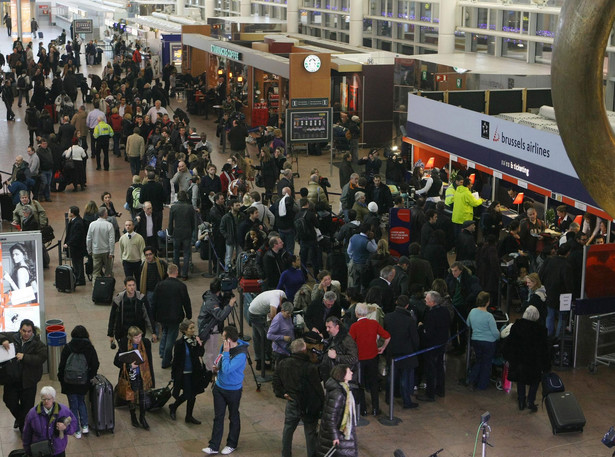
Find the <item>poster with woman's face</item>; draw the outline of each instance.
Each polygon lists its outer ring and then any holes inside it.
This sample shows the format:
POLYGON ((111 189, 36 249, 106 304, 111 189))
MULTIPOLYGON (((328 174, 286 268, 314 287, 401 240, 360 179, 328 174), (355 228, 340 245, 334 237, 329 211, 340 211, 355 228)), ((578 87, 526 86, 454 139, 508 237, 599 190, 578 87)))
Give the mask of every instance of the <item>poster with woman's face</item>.
POLYGON ((1 240, 0 245, 0 274, 2 278, 0 289, 0 331, 18 331, 20 322, 24 319, 31 319, 36 325, 40 327, 39 286, 37 273, 38 255, 36 241, 32 240, 10 241, 1 240))

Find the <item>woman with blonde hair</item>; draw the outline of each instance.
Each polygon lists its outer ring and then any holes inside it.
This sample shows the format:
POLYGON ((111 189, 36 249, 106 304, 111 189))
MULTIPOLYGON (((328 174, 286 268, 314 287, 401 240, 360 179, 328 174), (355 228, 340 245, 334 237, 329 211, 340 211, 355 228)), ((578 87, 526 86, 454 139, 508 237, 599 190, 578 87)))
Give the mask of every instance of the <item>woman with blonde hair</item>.
POLYGON ((533 305, 538 309, 540 315, 538 322, 544 326, 546 326, 546 319, 548 312, 546 302, 547 297, 546 292, 546 288, 543 286, 539 276, 537 273, 529 273, 524 279, 528 289, 528 298, 525 307, 533 305))

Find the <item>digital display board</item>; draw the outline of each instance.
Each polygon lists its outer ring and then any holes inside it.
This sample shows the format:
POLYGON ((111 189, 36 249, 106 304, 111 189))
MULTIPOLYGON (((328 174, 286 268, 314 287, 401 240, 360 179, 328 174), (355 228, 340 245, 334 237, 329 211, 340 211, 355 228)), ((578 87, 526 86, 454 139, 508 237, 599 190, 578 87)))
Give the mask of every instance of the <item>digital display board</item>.
POLYGON ((291 142, 327 142, 331 141, 332 113, 332 108, 317 110, 287 110, 287 124, 289 131, 289 135, 287 135, 291 142))

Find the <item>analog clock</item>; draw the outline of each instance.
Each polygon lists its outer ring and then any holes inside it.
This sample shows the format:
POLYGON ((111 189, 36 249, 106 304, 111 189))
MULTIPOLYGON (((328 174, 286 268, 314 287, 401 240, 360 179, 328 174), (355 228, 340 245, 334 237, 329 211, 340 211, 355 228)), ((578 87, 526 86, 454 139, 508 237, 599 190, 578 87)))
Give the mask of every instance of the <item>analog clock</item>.
POLYGON ((318 56, 314 55, 308 55, 304 60, 304 67, 308 72, 313 73, 319 70, 321 66, 321 60, 318 56))

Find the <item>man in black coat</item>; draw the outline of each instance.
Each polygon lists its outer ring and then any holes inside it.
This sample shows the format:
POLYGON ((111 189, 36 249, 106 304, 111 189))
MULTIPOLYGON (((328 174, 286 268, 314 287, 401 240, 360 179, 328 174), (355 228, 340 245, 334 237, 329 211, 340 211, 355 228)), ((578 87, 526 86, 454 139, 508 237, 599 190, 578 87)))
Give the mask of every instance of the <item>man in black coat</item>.
MULTIPOLYGON (((404 295, 399 297, 395 310, 384 317, 384 328, 390 333, 391 337, 390 343, 387 347, 387 356, 393 359, 416 352, 419 348, 419 338, 416 319, 408 308, 409 303, 408 297, 404 295)), ((399 385, 400 391, 405 409, 415 408, 419 405, 412 401, 411 397, 414 392, 414 371, 418 364, 418 357, 411 357, 399 361, 395 363, 395 383, 399 385)), ((389 382, 386 386, 390 386, 389 382)))
POLYGON ((162 330, 159 353, 162 358, 162 369, 167 368, 171 366, 173 346, 178 336, 179 330, 179 324, 184 318, 191 319, 192 315, 191 302, 186 285, 178 279, 179 270, 177 265, 171 263, 167 268, 168 278, 158 283, 155 287, 152 302, 152 307, 154 320, 162 325, 162 330))
POLYGON ((158 233, 162 228, 162 222, 163 216, 161 211, 157 213, 153 211, 153 206, 151 202, 145 201, 141 210, 135 218, 135 231, 143 237, 146 246, 151 246, 157 250, 158 250, 158 233))
POLYGON ((275 395, 286 400, 285 417, 282 441, 282 457, 292 457, 292 440, 294 432, 299 422, 303 422, 306 441, 307 455, 314 456, 317 444, 317 432, 318 422, 324 401, 324 394, 317 366, 310 362, 305 341, 301 337, 290 344, 291 356, 282 360, 276 367, 273 379, 273 387, 275 395))
POLYGON ((445 306, 441 305, 441 298, 440 294, 434 291, 429 291, 424 299, 428 309, 425 315, 423 323, 420 328, 421 344, 423 348, 436 348, 424 353, 426 384, 426 391, 424 396, 417 396, 418 400, 431 402, 435 401, 435 394, 441 397, 445 397, 445 384, 444 361, 445 345, 448 339, 450 326, 451 322, 449 313, 445 306))
POLYGON ((173 237, 174 253, 174 263, 179 267, 179 260, 181 250, 183 249, 183 258, 182 279, 187 280, 188 276, 191 259, 192 245, 192 233, 196 226, 196 212, 189 200, 186 191, 180 191, 178 194, 178 202, 172 205, 170 212, 168 229, 169 235, 173 237))
POLYGON ((11 78, 5 78, 5 84, 2 86, 1 95, 6 107, 7 115, 7 121, 11 121, 15 119, 15 114, 12 109, 14 101, 14 97, 11 78))
POLYGON ((468 220, 463 223, 462 229, 457 237, 456 248, 456 261, 476 261, 477 245, 475 239, 476 222, 473 220, 468 220))
POLYGON ((269 246, 270 248, 263 257, 263 271, 265 278, 264 290, 270 290, 276 288, 281 275, 286 269, 290 267, 290 259, 291 255, 284 249, 284 243, 280 237, 272 236, 269 240, 269 246))
POLYGON ((286 169, 281 172, 282 176, 278 182, 277 187, 277 193, 280 198, 284 196, 284 192, 283 191, 287 186, 290 190, 290 195, 293 200, 295 199, 295 193, 293 179, 293 174, 292 170, 286 169))
POLYGON ((560 335, 565 321, 565 313, 559 311, 560 295, 572 292, 572 283, 571 285, 572 271, 571 266, 568 262, 567 258, 570 251, 570 247, 567 243, 558 248, 556 255, 548 257, 542 265, 539 272, 539 276, 547 294, 546 303, 548 307, 548 312, 546 320, 546 325, 548 332, 548 336, 560 335), (555 320, 557 314, 559 316, 557 331, 555 331, 555 320))
POLYGON ((306 329, 317 332, 324 337, 327 333, 326 322, 329 317, 336 317, 341 320, 341 307, 337 301, 337 294, 332 291, 327 291, 321 300, 314 300, 308 307, 305 314, 305 325, 306 329))
POLYGON ((378 214, 389 214, 390 207, 393 207, 393 201, 391 192, 388 186, 382 182, 382 177, 377 173, 373 178, 373 183, 370 183, 367 188, 367 202, 376 202, 378 206, 378 214))
POLYGON ((369 284, 369 288, 374 287, 380 288, 382 293, 380 306, 385 313, 389 313, 393 311, 395 306, 394 301, 392 283, 394 279, 396 272, 395 268, 391 265, 387 265, 380 270, 380 277, 372 280, 369 284))
POLYGON ((346 152, 342 158, 342 162, 339 169, 339 181, 342 186, 346 184, 350 180, 350 176, 355 172, 352 166, 352 152, 346 152))
POLYGON ((58 133, 57 138, 60 145, 61 150, 64 151, 72 146, 72 141, 76 130, 75 126, 71 124, 69 116, 63 116, 60 127, 58 129, 58 133))
POLYGON ((76 206, 71 206, 68 213, 69 221, 67 227, 64 248, 68 249, 68 255, 70 255, 74 271, 77 286, 86 285, 85 279, 83 259, 87 253, 86 244, 86 237, 85 226, 83 220, 80 216, 80 209, 76 206))
POLYGON ((317 235, 315 229, 319 227, 318 218, 312 206, 307 198, 300 198, 300 205, 301 209, 295 217, 295 227, 297 227, 297 219, 305 219, 304 227, 307 229, 302 234, 295 230, 295 234, 300 244, 300 254, 301 262, 306 266, 310 261, 313 268, 313 275, 317 277, 320 267, 321 254, 317 242, 317 235))
POLYGON ((413 284, 418 284, 425 290, 429 290, 434 279, 433 273, 431 265, 428 261, 421 257, 421 246, 416 242, 409 245, 409 251, 407 272, 409 284, 407 288, 411 288, 413 284))
POLYGON ((140 203, 144 204, 149 201, 152 205, 153 213, 162 220, 162 216, 165 199, 165 193, 162 184, 156 180, 156 175, 154 171, 147 171, 147 181, 142 185, 139 198, 140 203))

